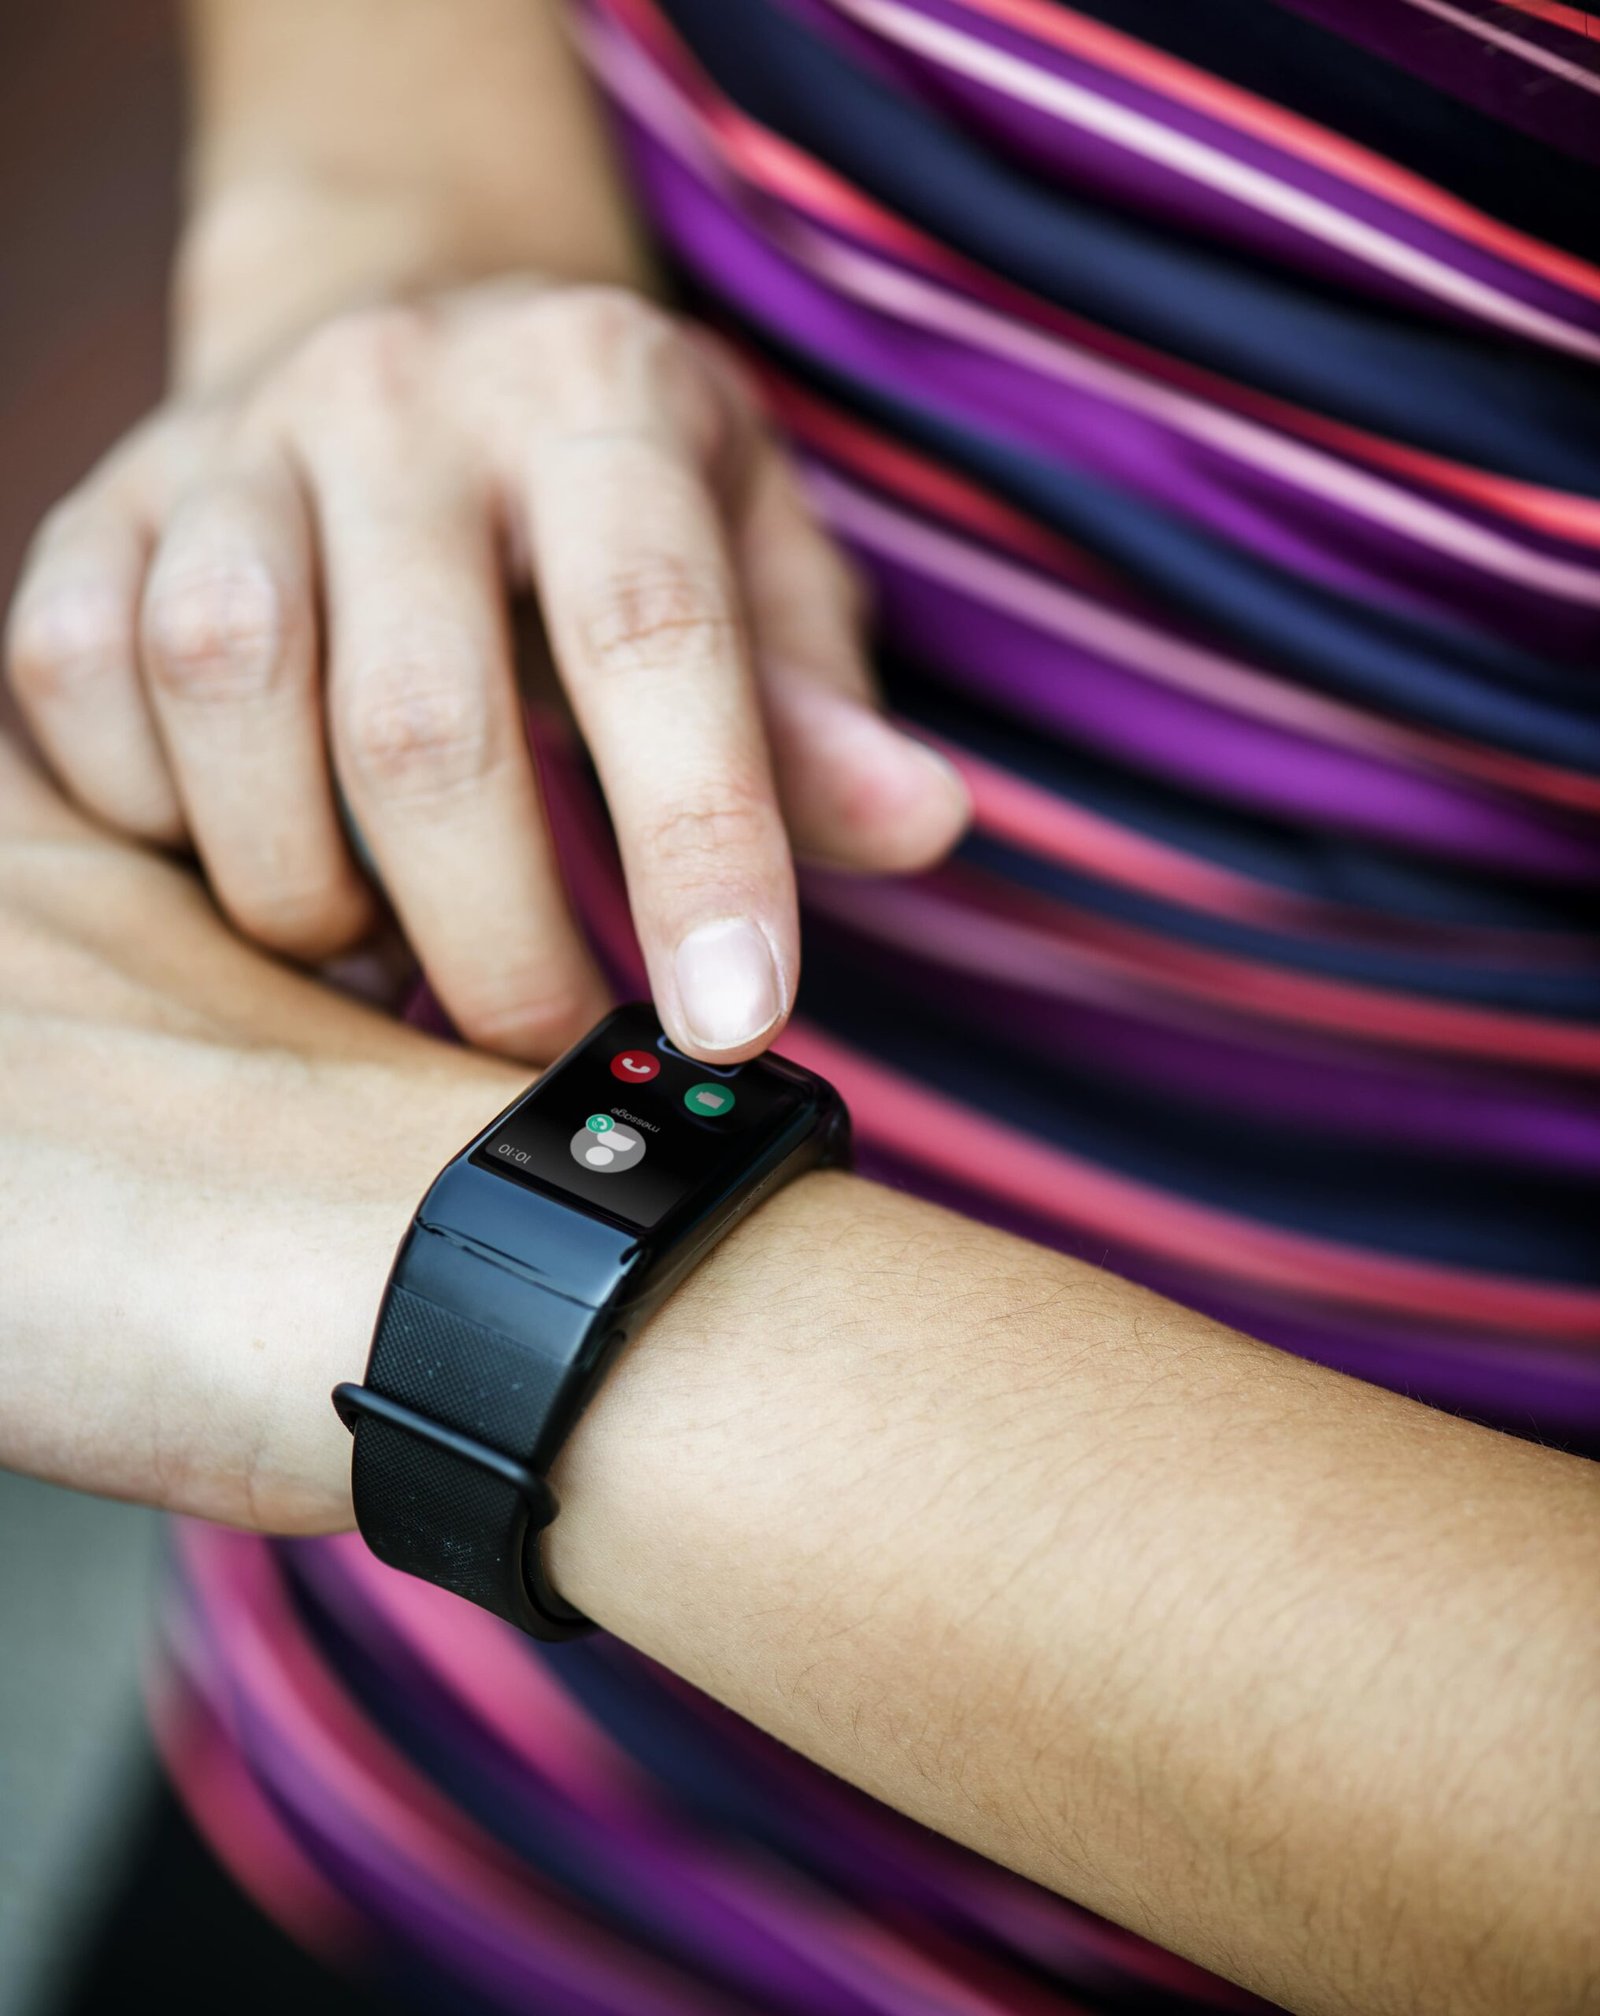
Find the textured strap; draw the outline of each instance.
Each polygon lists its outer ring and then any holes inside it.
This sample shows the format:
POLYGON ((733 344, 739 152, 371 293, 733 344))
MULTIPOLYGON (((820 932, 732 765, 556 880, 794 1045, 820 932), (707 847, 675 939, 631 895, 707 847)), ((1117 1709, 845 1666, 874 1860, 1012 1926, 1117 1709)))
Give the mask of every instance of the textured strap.
MULTIPOLYGON (((438 1584, 543 1638, 566 1638, 591 1626, 555 1595, 543 1571, 538 1537, 557 1509, 552 1492, 532 1466, 561 1388, 561 1369, 532 1337, 514 1338, 435 1304, 395 1282, 386 1297, 363 1387, 342 1387, 336 1398, 355 1435, 352 1487, 358 1525, 369 1546, 385 1563, 438 1584)), ((528 1316, 536 1322, 542 1304, 569 1324, 573 1307, 530 1287, 528 1316)))

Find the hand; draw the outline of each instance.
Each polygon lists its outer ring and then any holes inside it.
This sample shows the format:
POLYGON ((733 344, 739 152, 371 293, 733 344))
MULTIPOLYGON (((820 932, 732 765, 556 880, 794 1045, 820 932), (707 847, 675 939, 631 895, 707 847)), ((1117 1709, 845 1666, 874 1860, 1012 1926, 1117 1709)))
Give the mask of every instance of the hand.
POLYGON ((43 524, 8 626, 9 676, 36 739, 81 804, 130 835, 196 849, 220 903, 241 929, 274 950, 317 961, 367 932, 375 907, 340 826, 341 789, 401 920, 452 1018, 477 1043, 539 1060, 588 1027, 606 997, 562 891, 523 727, 506 614, 511 591, 536 587, 556 665, 607 794, 657 1006, 678 1045, 710 1061, 744 1058, 772 1041, 792 1006, 800 956, 791 850, 864 870, 925 866, 953 843, 968 813, 961 782, 943 761, 876 713, 852 581, 723 351, 625 289, 501 281, 330 319, 232 391, 175 401, 137 429, 43 524))
POLYGON ((268 959, 228 933, 193 877, 150 853, 115 842, 68 808, 0 741, 0 1463, 75 1486, 277 1531, 320 1531, 349 1524, 349 1441, 328 1400, 337 1380, 359 1377, 387 1266, 419 1196, 443 1162, 526 1081, 526 1071, 426 1039, 268 959))
MULTIPOLYGON (((786 1187, 717 1246, 622 1358, 560 1456, 548 1563, 568 1600, 797 1749, 935 1828, 1297 2010, 1576 2010, 1594 1979, 1596 1632, 1593 1586, 1600 1517, 1592 1464, 1502 1436, 1264 1348, 1104 1274, 833 1171, 786 1187)), ((190 875, 94 830, 0 747, 0 1460, 66 1482, 285 1533, 348 1524, 349 1441, 327 1399, 338 1379, 358 1376, 389 1257, 428 1178, 515 1090, 522 1074, 388 1023, 231 938, 190 875)))

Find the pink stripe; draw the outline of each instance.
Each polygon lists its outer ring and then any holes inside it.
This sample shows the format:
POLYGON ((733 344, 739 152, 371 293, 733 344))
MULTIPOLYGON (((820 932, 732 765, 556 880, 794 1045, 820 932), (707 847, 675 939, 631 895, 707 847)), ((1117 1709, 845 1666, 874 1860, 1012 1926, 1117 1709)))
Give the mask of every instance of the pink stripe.
POLYGON ((1588 9, 1562 4, 1562 0, 1499 0, 1500 5, 1509 6, 1525 14, 1582 37, 1600 40, 1600 22, 1588 9))
POLYGON ((1464 1271, 1369 1252, 1255 1223, 1124 1178, 1019 1133, 837 1044, 807 1025, 795 1024, 785 1033, 784 1050, 837 1084, 874 1141, 912 1165, 927 1166, 963 1183, 981 1169, 986 1192, 1024 1211, 1179 1260, 1204 1275, 1228 1279, 1242 1274, 1295 1294, 1400 1311, 1432 1322, 1455 1321, 1474 1328, 1525 1329, 1587 1345, 1600 1340, 1600 1295, 1589 1290, 1464 1271))
POLYGON ((730 189, 733 162, 753 185, 824 218, 836 229, 871 237, 882 249, 947 278, 1000 307, 1003 330, 1025 322, 1053 330, 1061 341, 1128 366, 1125 403, 1136 404, 1137 372, 1152 396, 1162 384, 1188 390, 1194 410, 1189 431, 1217 438, 1218 446, 1376 517, 1388 531, 1476 559, 1489 570, 1582 602, 1593 598, 1593 575, 1520 548, 1417 497, 1302 448, 1292 469, 1281 459, 1295 449, 1288 436, 1321 443, 1348 458, 1385 468, 1498 511, 1517 523, 1580 543, 1600 546, 1600 502, 1471 468, 1306 411, 1097 328, 997 281, 870 202, 819 163, 749 122, 717 95, 642 0, 602 0, 612 12, 630 16, 639 42, 604 38, 583 18, 590 61, 619 100, 697 174, 730 189), (690 98, 676 95, 641 53, 645 42, 663 54, 690 98), (1574 578, 1565 589, 1556 584, 1562 572, 1574 578))
MULTIPOLYGON (((418 1659, 504 1747, 595 1817, 659 1833, 668 1822, 656 1785, 506 1628, 481 1612, 464 1613, 458 1598, 379 1564, 353 1535, 324 1543, 360 1593, 350 1615, 359 1620, 361 1604, 371 1605, 418 1659)), ((950 1969, 925 1966, 901 1941, 853 1911, 831 1908, 789 1876, 782 1894, 770 1893, 748 1868, 699 1842, 683 1842, 684 1875, 732 1904, 765 1933, 871 1994, 877 1983, 861 1976, 861 1963, 918 1993, 906 2016, 927 2016, 935 2007, 980 2016, 1063 2016, 1072 2007, 1055 1994, 1036 1997, 1008 1978, 1005 2002, 973 1997, 950 1969)))
MULTIPOLYGON (((968 767, 977 824, 1040 856, 1088 866, 1100 873, 1219 914, 1345 938, 1394 937, 1394 920, 1385 914, 1303 896, 1205 862, 1104 819, 950 745, 942 745, 950 759, 968 767)), ((1006 549, 1009 555, 1127 611, 1137 607, 1114 580, 1095 574, 1077 548, 979 490, 807 394, 752 357, 745 357, 767 399, 805 450, 819 451, 850 475, 864 475, 895 499, 1006 549)), ((1408 939, 1477 956, 1504 957, 1509 949, 1542 964, 1591 963, 1594 948, 1587 937, 1488 929, 1477 931, 1407 922, 1408 939)))
MULTIPOLYGON (((785 1030, 783 1049, 835 1081, 852 1105, 859 1139, 967 1188, 980 1170, 986 1193, 1032 1217, 1180 1263, 1207 1278, 1246 1279, 1286 1294, 1486 1329, 1526 1332, 1588 1345, 1600 1340, 1600 1295, 1589 1290, 1458 1270, 1379 1254, 1269 1227, 1107 1171, 905 1080, 798 1020, 785 1030)), ((574 893, 614 968, 632 985, 643 985, 643 967, 611 851, 587 792, 565 774, 558 787, 561 823, 585 829, 590 844, 574 849, 574 893)), ((881 888, 872 896, 871 927, 885 935, 887 906, 881 888)), ((918 944, 924 950, 939 925, 926 926, 918 944)), ((963 913, 961 931, 986 920, 963 913)))
MULTIPOLYGON (((280 1730, 296 1730, 306 1771, 325 1782, 329 1753, 352 1766, 340 1791, 366 1828, 369 1842, 396 1843, 443 1888, 457 1882, 473 1910, 492 1920, 496 1901, 519 1922, 533 1918, 551 1928, 540 1944, 540 1964, 548 1968, 556 1950, 545 1941, 553 1935, 565 1949, 590 1945, 606 1966, 634 1957, 632 1946, 582 1938, 556 1909, 540 1909, 516 1879, 523 1867, 407 1766, 336 1688, 298 1626, 264 1549, 232 1558, 225 1595, 214 1575, 207 1589, 208 1608, 221 1624, 227 1605, 230 1653, 237 1651, 236 1677, 280 1730), (271 1644, 272 1662, 265 1661, 251 1631, 271 1644), (241 1597, 251 1620, 241 1626, 241 1597)), ((731 1864, 699 1860, 696 1844, 684 1838, 679 1875, 823 1972, 830 1972, 892 2016, 1007 2016, 1027 2005, 999 2003, 923 1962, 890 1931, 862 1919, 852 1906, 834 1904, 793 1880, 780 1892, 731 1864)), ((464 1637, 473 1655, 482 1656, 492 1643, 488 1617, 464 1617, 457 1600, 423 1588, 438 1601, 412 1612, 420 1629, 407 1639, 433 1659, 439 1652, 438 1638, 464 1637)), ((500 1656, 489 1655, 497 1680, 514 1684, 512 1660, 533 1665, 507 1628, 499 1626, 500 1656)), ((369 1601, 385 1580, 403 1585, 409 1579, 354 1558, 355 1540, 345 1542, 369 1601)), ((674 1823, 648 1808, 648 1788, 638 1782, 629 1823, 662 1832, 674 1823)), ((617 2007, 632 2012, 667 2006, 625 1988, 617 2007)), ((715 1991, 695 1989, 697 2012, 727 2007, 715 1991)), ((545 1680, 546 1696, 533 1701, 519 1685, 521 1707, 542 1714, 551 1687, 545 1680)), ((631 1973, 637 1982, 648 1981, 652 1963, 641 1953, 631 1973)))
POLYGON ((1510 952, 1544 966, 1588 969, 1595 959, 1592 939, 1486 928, 1478 932, 1408 920, 1400 925, 1388 914, 1304 896, 1214 865, 1115 822, 987 761, 919 726, 910 732, 939 748, 962 773, 973 801, 975 827, 1037 858, 1051 860, 1204 912, 1254 924, 1348 942, 1402 942, 1465 958, 1504 957, 1510 952))
POLYGON ((809 267, 845 294, 882 313, 964 343, 1041 377, 1070 384, 1144 413, 1180 433, 1211 443, 1237 460, 1262 468, 1416 543, 1430 546, 1488 572, 1585 607, 1600 607, 1600 573, 1535 553, 1390 483, 1209 404, 1166 389, 1042 331, 1013 320, 827 238, 803 231, 793 248, 809 267))
POLYGON ((353 1534, 326 1543, 360 1598, 352 1613, 367 1605, 408 1647, 415 1659, 507 1749, 588 1812, 609 1814, 640 1809, 654 1797, 654 1787, 631 1760, 508 1627, 439 1588, 383 1566, 353 1534))
MULTIPOLYGON (((1528 338, 1592 360, 1600 358, 1600 336, 1532 307, 1344 211, 1192 137, 890 0, 830 0, 830 4, 890 40, 1069 125, 1086 130, 1401 280, 1425 294, 1528 338)), ((1433 5, 1435 0, 1412 0, 1412 4, 1433 5)))
MULTIPOLYGON (((1600 272, 1589 262, 1515 229, 1401 166, 1324 127, 1078 13, 1058 0, 961 0, 969 12, 997 20, 1172 98, 1386 200, 1418 217, 1578 293, 1600 299, 1600 272)), ((1531 13, 1551 0, 1507 0, 1531 13)))
POLYGON ((148 1695, 148 1716, 155 1748, 192 1822, 221 1867, 296 1942, 335 1969, 356 1965, 370 1942, 369 1928, 304 1854, 255 1785, 234 1746, 225 1741, 198 1697, 189 1700, 178 1670, 170 1664, 148 1695))
POLYGON ((897 940, 982 974, 1005 973, 1019 983, 1093 999, 1082 991, 1099 979, 1113 1000, 1120 981, 1129 999, 1145 1000, 1150 987, 1245 1016, 1287 1022, 1344 1038, 1363 1038, 1406 1048, 1589 1073, 1600 1071, 1600 1030, 1384 991, 1277 969, 1187 945, 1016 889, 970 869, 955 867, 927 879, 865 894, 840 877, 812 885, 813 903, 852 920, 884 941, 897 940), (938 892, 966 889, 971 897, 954 910, 938 892))
POLYGON ((1401 4, 1409 5, 1464 31, 1476 40, 1490 43, 1568 83, 1600 96, 1600 77, 1571 61, 1477 15, 1469 14, 1443 0, 1401 0, 1401 4))
POLYGON ((186 1524, 181 1537, 186 1563, 216 1628, 228 1643, 230 1684, 298 1751, 299 1763, 283 1794, 317 1810, 321 1824, 348 1838, 347 1846, 370 1863, 390 1862, 419 1880, 501 1946, 528 1948, 539 1971, 638 2016, 733 2016, 734 2005, 705 1986, 669 1979, 665 1969, 539 1891, 521 1865, 439 1793, 355 1711, 306 1642, 266 1552, 248 1539, 186 1524))
POLYGON ((1389 760, 1456 772, 1568 803, 1600 807, 1600 778, 1554 771, 1503 752, 1410 728, 1324 697, 1187 642, 965 543, 898 510, 825 471, 814 471, 808 485, 829 521, 856 541, 886 554, 922 573, 959 584, 970 597, 1050 635, 1067 639, 1139 674, 1218 706, 1316 740, 1389 760))
POLYGON ((875 486, 908 497, 931 513, 1104 600, 1133 606, 1131 590, 1102 561, 960 475, 895 440, 872 431, 856 417, 826 403, 781 374, 755 350, 739 344, 738 355, 757 382, 767 404, 790 431, 810 447, 868 477, 875 486))
MULTIPOLYGON (((819 236, 796 221, 781 233, 786 253, 870 306, 918 323, 1140 411, 1379 524, 1390 533, 1438 548, 1487 571, 1585 606, 1600 606, 1600 574, 1523 547, 1379 477, 1303 445, 1317 438, 1362 461, 1389 464, 1435 487, 1453 490, 1544 530, 1600 545, 1600 504, 1461 466, 1289 405, 1111 334, 996 279, 877 206, 809 157, 751 123, 716 95, 680 53, 678 63, 700 86, 697 100, 674 90, 661 70, 646 64, 638 46, 590 37, 590 56, 615 95, 696 174, 721 186, 726 199, 738 203, 734 172, 759 189, 938 277, 953 294, 819 236)), ((606 0, 614 10, 642 15, 643 0, 606 0)))
POLYGON ((1336 915, 1333 906, 1319 906, 1234 874, 1116 824, 1078 804, 1019 778, 941 738, 917 731, 960 770, 973 801, 976 827, 1033 855, 1089 870, 1109 881, 1141 889, 1206 912, 1260 924, 1303 926, 1312 917, 1326 924, 1336 915))

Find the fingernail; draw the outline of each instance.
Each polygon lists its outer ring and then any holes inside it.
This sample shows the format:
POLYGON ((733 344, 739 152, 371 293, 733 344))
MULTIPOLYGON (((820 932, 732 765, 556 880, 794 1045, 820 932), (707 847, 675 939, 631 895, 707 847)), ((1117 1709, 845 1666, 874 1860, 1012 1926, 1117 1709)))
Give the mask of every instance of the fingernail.
POLYGON ((776 962, 769 942, 757 926, 743 918, 726 918, 699 926, 683 939, 676 954, 675 971, 680 1006, 688 1034, 700 1048, 719 1051, 739 1047, 755 1039, 776 1021, 782 1009, 782 990, 776 962))

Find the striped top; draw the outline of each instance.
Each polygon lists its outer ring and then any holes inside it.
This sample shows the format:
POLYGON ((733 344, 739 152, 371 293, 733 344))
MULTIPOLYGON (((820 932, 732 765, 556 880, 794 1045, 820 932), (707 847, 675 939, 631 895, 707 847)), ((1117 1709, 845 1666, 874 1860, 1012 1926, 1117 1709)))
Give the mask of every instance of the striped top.
MULTIPOLYGON (((643 204, 690 306, 738 345, 793 443, 818 509, 870 577, 891 705, 963 768, 978 817, 955 861, 908 883, 809 874, 802 1012, 784 1048, 829 1075, 851 1100, 866 1170, 1113 1267, 1292 1350, 1507 1426, 1600 1453, 1600 933, 1600 23, 1560 0, 585 0, 576 21, 643 204)), ((406 2000, 567 2016, 1057 2016, 1070 2011, 1260 2007, 1213 1978, 936 1838, 821 1773, 608 1639, 543 1650, 342 1541, 279 1544, 187 1527, 155 1720, 180 1790, 225 1862, 294 1934, 406 2000)), ((550 748, 551 808, 579 904, 622 990, 642 980, 600 802, 578 756, 550 748)))

